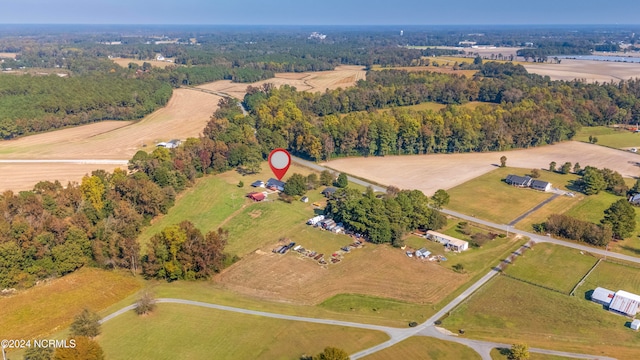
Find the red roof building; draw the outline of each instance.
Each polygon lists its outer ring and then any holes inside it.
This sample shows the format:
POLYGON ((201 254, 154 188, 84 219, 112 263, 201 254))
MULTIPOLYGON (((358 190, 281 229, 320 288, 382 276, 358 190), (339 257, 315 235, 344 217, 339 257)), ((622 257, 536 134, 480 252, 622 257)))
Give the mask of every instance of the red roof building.
POLYGON ((251 192, 246 196, 255 201, 263 201, 266 197, 264 193, 260 192, 251 192))

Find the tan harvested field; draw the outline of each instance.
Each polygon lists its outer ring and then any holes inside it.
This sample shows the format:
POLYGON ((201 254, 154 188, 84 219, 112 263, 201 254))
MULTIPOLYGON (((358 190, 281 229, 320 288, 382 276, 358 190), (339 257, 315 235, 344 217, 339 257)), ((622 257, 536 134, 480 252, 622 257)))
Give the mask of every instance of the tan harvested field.
MULTIPOLYGON (((155 143, 175 138, 182 139, 199 135, 215 110, 220 97, 206 93, 184 89, 176 89, 166 107, 158 110, 138 122, 121 122, 109 121, 35 135, 8 141, 0 141, 0 160, 15 159, 107 159, 128 160, 145 145, 152 149, 155 143)), ((81 165, 0 164, 3 175, 0 179, 0 190, 12 189, 17 190, 30 189, 38 180, 74 180, 79 181, 83 174, 99 168, 111 170, 118 166, 88 165, 81 165)))
POLYGON ((600 82, 600 83, 613 81, 626 80, 631 78, 640 77, 640 63, 631 63, 583 60, 562 59, 560 64, 542 63, 525 63, 524 66, 528 72, 550 77, 553 80, 566 80, 583 79, 587 82, 600 82))
POLYGON ((286 84, 295 87, 298 91, 323 92, 327 89, 335 89, 339 87, 344 88, 355 85, 358 80, 365 79, 366 71, 360 66, 342 65, 344 66, 338 66, 332 71, 311 72, 297 73, 276 73, 274 78, 269 79, 254 83, 234 83, 229 80, 223 80, 198 86, 200 88, 212 91, 222 92, 239 99, 243 98, 248 86, 259 86, 266 83, 271 83, 278 87, 286 84))
MULTIPOLYGON (((293 252, 283 255, 273 254, 270 247, 246 256, 242 260, 224 271, 216 277, 216 282, 234 292, 267 300, 314 305, 337 294, 352 293, 393 299, 420 304, 435 304, 470 279, 468 274, 458 274, 438 264, 407 258, 403 251, 384 246, 370 246, 360 249, 356 249, 345 255, 344 260, 337 264, 331 264, 325 269, 311 259, 293 252)), ((332 254, 325 254, 325 259, 329 259, 332 254)))
POLYGON ((129 63, 135 63, 141 67, 145 62, 150 63, 153 67, 167 68, 165 67, 176 65, 173 61, 169 62, 168 61, 148 60, 139 60, 127 58, 115 58, 111 60, 118 65, 127 68, 129 63))
POLYGON ((517 150, 502 152, 422 155, 408 156, 394 156, 338 159, 322 164, 339 171, 341 171, 385 185, 393 185, 403 189, 418 189, 429 195, 433 194, 437 189, 448 189, 479 176, 494 169, 502 155, 507 156, 507 167, 548 169, 550 162, 554 161, 558 164, 579 162, 583 168, 588 165, 601 168, 605 167, 617 171, 625 177, 640 177, 640 156, 633 153, 575 141, 571 141, 558 144, 523 150, 517 150))
POLYGON ((0 52, 0 58, 6 58, 15 59, 18 54, 16 53, 14 53, 0 52))
POLYGON ((36 183, 43 180, 58 180, 63 186, 70 182, 80 182, 83 176, 97 169, 102 169, 111 172, 117 168, 121 168, 126 169, 126 165, 104 164, 35 164, 31 163, 23 164, 10 164, 0 163, 0 172, 2 175, 0 178, 0 192, 7 190, 12 190, 15 192, 25 190, 31 190, 36 183))

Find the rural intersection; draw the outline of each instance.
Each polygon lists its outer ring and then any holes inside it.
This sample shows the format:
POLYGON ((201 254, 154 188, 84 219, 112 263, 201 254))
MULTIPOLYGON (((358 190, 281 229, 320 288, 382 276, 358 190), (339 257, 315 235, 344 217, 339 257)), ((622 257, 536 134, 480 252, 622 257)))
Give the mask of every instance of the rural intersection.
MULTIPOLYGON (((169 298, 161 298, 156 301, 160 303, 173 303, 203 307, 251 315, 274 318, 278 319, 357 328, 384 332, 391 338, 387 341, 351 355, 351 359, 358 359, 392 346, 412 336, 425 336, 447 341, 459 343, 471 348, 479 354, 483 360, 492 360, 490 353, 493 348, 510 348, 510 344, 468 339, 460 337, 436 326, 435 322, 459 305, 484 285, 501 272, 497 268, 492 268, 489 272, 424 322, 413 328, 400 328, 328 319, 323 319, 286 315, 239 308, 190 300, 169 298)), ((640 264, 640 258, 593 248, 570 242, 522 231, 515 231, 508 225, 498 224, 448 210, 442 210, 442 212, 455 217, 505 231, 510 231, 528 237, 535 242, 546 242, 640 264)), ((571 358, 588 359, 614 359, 607 357, 535 348, 529 348, 530 352, 571 358)), ((320 171, 330 169, 292 156, 293 162, 320 171)), ((349 181, 365 186, 371 186, 375 191, 384 192, 386 188, 349 176, 349 181)), ((105 317, 100 321, 103 323, 135 308, 135 304, 123 308, 105 317)), ((519 254, 523 248, 515 252, 519 254)))

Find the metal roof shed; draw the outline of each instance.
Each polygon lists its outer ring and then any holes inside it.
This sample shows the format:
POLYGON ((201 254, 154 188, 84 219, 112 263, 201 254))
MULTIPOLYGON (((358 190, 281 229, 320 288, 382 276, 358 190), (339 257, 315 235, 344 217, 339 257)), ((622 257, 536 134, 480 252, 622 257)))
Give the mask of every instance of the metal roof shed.
POLYGON ((635 316, 638 312, 638 308, 640 305, 640 296, 621 290, 616 292, 615 296, 610 304, 609 309, 617 312, 631 316, 635 316))
POLYGON ((598 287, 592 292, 591 296, 591 300, 594 302, 607 306, 609 306, 611 302, 615 295, 615 292, 604 288, 598 287))
POLYGON ((630 328, 637 331, 638 330, 640 329, 640 319, 636 319, 632 321, 630 325, 630 328))

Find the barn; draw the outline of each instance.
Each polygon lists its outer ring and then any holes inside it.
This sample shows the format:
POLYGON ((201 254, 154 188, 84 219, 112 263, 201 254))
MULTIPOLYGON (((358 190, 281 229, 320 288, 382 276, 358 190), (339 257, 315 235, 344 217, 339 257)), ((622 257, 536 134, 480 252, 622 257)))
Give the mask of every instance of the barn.
POLYGON ((640 296, 621 290, 619 290, 615 295, 609 306, 609 310, 623 314, 629 316, 634 316, 638 313, 638 308, 640 305, 640 296))
POLYGON ((266 197, 264 193, 260 192, 252 192, 247 195, 248 198, 255 201, 263 201, 266 197))
POLYGON ((592 292, 591 296, 591 300, 596 303, 603 305, 607 307, 609 306, 611 302, 615 295, 615 292, 604 288, 598 287, 592 292))

